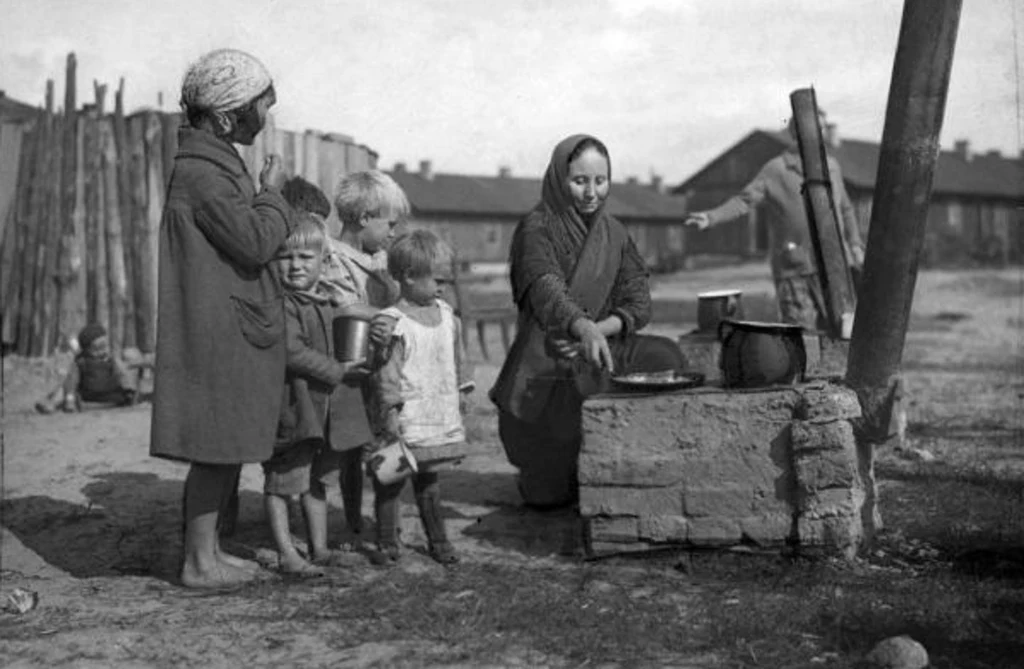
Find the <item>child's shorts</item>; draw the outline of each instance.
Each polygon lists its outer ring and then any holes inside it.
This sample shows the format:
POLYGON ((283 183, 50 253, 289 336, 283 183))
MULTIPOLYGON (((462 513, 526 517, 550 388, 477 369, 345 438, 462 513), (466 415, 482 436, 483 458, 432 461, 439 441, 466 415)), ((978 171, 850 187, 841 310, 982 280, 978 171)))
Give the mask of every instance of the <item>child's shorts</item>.
POLYGON ((325 444, 317 453, 314 459, 311 473, 312 479, 320 482, 325 487, 338 487, 339 475, 345 458, 346 452, 339 452, 334 450, 325 444))
POLYGON ((270 459, 262 463, 265 476, 264 493, 284 496, 297 495, 309 492, 312 473, 318 454, 325 449, 322 439, 306 439, 281 450, 276 450, 270 459))

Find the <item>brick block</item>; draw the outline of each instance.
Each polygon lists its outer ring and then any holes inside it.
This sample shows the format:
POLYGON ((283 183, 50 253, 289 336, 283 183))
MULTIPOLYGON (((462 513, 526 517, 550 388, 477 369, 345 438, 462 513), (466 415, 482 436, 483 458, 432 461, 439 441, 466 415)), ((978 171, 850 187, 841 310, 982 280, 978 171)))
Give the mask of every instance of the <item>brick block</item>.
POLYGON ((684 542, 688 541, 689 523, 685 517, 677 515, 653 515, 649 516, 642 516, 638 519, 639 523, 639 535, 641 539, 654 542, 684 542))
POLYGON ((833 339, 823 335, 820 339, 820 361, 818 367, 815 371, 815 376, 826 377, 841 377, 845 375, 848 361, 850 341, 833 339))
POLYGON ((582 421, 583 435, 582 454, 604 454, 606 458, 632 457, 676 459, 717 453, 723 450, 744 450, 768 443, 789 424, 799 396, 794 390, 786 389, 752 393, 729 392, 713 389, 697 389, 675 393, 628 396, 598 396, 584 402, 582 421))
POLYGON ((745 517, 739 520, 739 525, 742 536, 762 545, 781 544, 790 539, 794 531, 793 517, 789 514, 777 513, 745 517))
POLYGON ((743 517, 751 514, 753 510, 753 497, 749 488, 737 485, 723 485, 712 487, 688 487, 684 489, 682 498, 684 512, 686 516, 694 518, 719 516, 734 517, 743 517))
POLYGON ((585 519, 587 535, 591 541, 599 541, 617 543, 624 543, 635 542, 639 540, 638 521, 635 517, 594 517, 585 519))
POLYGON ((676 515, 682 513, 682 486, 653 488, 615 487, 607 486, 595 487, 580 485, 580 513, 585 516, 649 516, 676 515))
POLYGON ((604 454, 583 451, 578 458, 578 479, 581 485, 596 486, 666 487, 679 484, 684 478, 685 459, 660 456, 647 456, 642 450, 630 457, 624 455, 608 457, 604 454))
POLYGON ((632 553, 650 550, 651 546, 645 542, 620 543, 614 542, 592 541, 587 544, 586 551, 587 555, 591 557, 597 557, 613 555, 625 553, 632 553))
POLYGON ((862 528, 858 517, 830 517, 832 518, 816 519, 802 518, 798 520, 797 529, 799 543, 803 546, 824 548, 829 552, 851 559, 855 556, 863 538, 862 528))
POLYGON ((810 519, 818 519, 830 517, 846 517, 859 515, 866 499, 865 491, 859 487, 850 488, 834 488, 812 491, 803 491, 798 502, 798 510, 801 516, 810 519))
POLYGON ((854 453, 845 451, 817 451, 803 454, 795 463, 795 472, 797 489, 803 491, 813 491, 828 488, 849 487, 860 487, 860 479, 854 453))
POLYGON ((725 545, 739 542, 742 537, 742 533, 738 522, 731 519, 718 517, 710 518, 692 518, 688 519, 689 530, 688 535, 688 540, 691 544, 700 545, 725 545))
POLYGON ((834 421, 844 421, 860 417, 863 412, 857 395, 852 389, 836 384, 810 384, 800 389, 801 398, 795 409, 794 418, 814 423, 826 423, 834 421))
POLYGON ((687 362, 687 370, 704 374, 707 384, 716 384, 722 379, 719 365, 721 346, 716 334, 702 333, 693 332, 680 335, 677 342, 687 362))
POLYGON ((835 451, 852 452, 857 448, 852 424, 846 421, 839 421, 824 423, 818 423, 796 420, 792 424, 790 434, 790 443, 795 458, 809 457, 811 453, 821 451, 835 451))

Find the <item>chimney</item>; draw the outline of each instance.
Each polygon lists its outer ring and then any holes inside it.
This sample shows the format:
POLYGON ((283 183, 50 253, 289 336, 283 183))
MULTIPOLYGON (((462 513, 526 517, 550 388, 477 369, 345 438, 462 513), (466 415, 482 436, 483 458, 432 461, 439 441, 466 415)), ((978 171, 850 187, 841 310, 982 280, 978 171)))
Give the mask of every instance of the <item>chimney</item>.
POLYGON ((954 142, 954 153, 965 161, 970 161, 971 157, 970 154, 969 141, 965 139, 961 139, 954 142))
POLYGON ((430 160, 421 160, 420 162, 419 175, 424 179, 428 181, 433 179, 432 164, 430 160))
POLYGON ((499 178, 507 178, 511 177, 511 168, 507 166, 500 166, 498 172, 499 178))
POLYGON ((650 188, 654 191, 660 193, 662 189, 662 184, 663 180, 662 176, 652 173, 651 178, 650 188))
POLYGON ((396 162, 393 171, 396 173, 406 173, 406 164, 403 162, 396 162))

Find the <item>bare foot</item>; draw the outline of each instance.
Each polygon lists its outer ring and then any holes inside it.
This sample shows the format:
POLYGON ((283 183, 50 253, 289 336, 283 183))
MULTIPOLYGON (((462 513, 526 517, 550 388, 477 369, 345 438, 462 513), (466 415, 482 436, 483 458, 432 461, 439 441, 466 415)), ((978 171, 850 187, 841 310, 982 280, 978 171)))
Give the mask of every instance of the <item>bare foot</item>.
POLYGON ((222 562, 217 562, 211 569, 201 570, 193 563, 186 561, 183 566, 180 576, 180 581, 183 586, 196 589, 219 589, 236 587, 251 581, 255 578, 253 574, 237 568, 231 567, 222 562))
POLYGON ((296 554, 293 556, 282 556, 279 561, 279 568, 282 573, 292 575, 306 577, 317 577, 325 575, 325 571, 321 568, 312 564, 296 554))
POLYGON ((314 565, 330 567, 354 567, 359 566, 365 563, 365 558, 360 554, 347 551, 335 551, 325 549, 321 550, 314 550, 311 560, 314 565))
POLYGON ((258 562, 245 559, 222 550, 219 550, 217 554, 218 560, 230 567, 252 573, 258 572, 262 569, 258 562))

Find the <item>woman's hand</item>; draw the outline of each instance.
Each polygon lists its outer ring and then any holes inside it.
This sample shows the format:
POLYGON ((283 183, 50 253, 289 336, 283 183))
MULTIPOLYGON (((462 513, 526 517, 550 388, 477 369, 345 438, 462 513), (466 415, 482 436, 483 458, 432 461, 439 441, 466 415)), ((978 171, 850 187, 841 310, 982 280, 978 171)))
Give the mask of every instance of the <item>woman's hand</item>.
POLYGON ((259 182, 262 190, 267 190, 280 191, 287 178, 281 157, 276 154, 270 154, 264 159, 264 163, 259 175, 259 182))
POLYGON ((595 322, 586 318, 580 318, 573 323, 571 331, 579 340, 580 352, 586 360, 597 367, 610 373, 614 373, 614 365, 607 339, 595 322))
POLYGON ((549 343, 552 352, 558 357, 567 360, 572 360, 578 358, 580 351, 580 346, 578 342, 569 339, 557 338, 550 338, 549 343))

